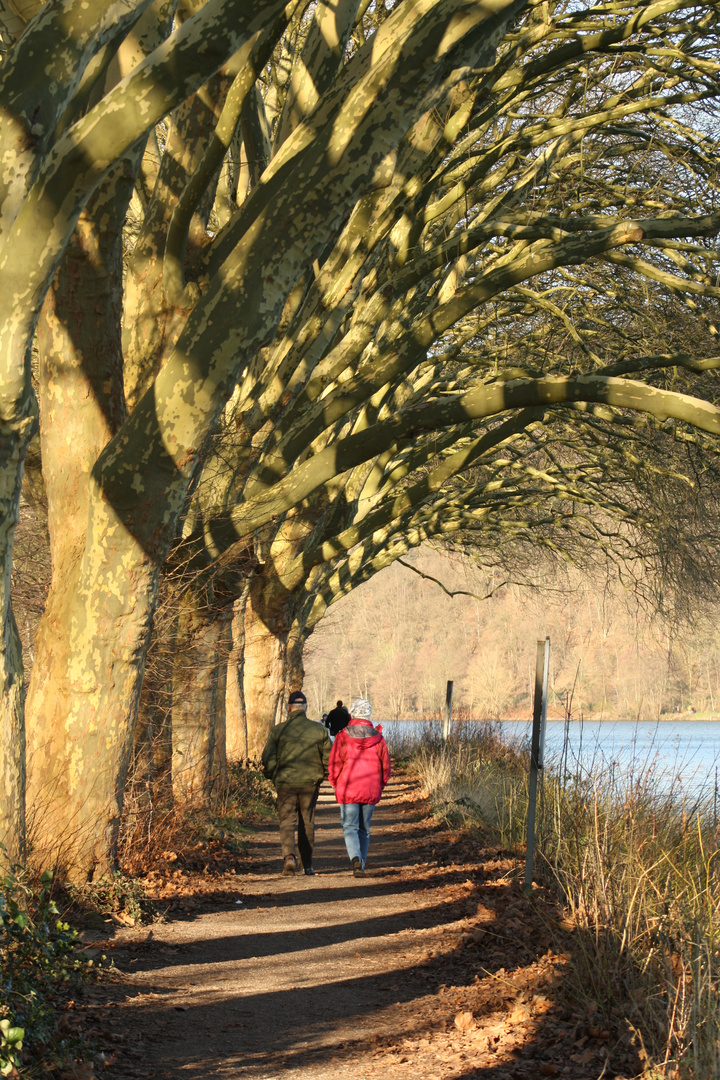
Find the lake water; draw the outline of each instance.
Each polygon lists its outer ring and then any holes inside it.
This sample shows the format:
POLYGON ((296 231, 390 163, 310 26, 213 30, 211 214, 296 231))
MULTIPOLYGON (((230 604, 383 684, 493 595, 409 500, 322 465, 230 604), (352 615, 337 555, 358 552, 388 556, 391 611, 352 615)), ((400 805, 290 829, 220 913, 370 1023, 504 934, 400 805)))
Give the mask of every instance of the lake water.
MULTIPOLYGON (((664 721, 653 723, 641 723, 621 721, 574 721, 567 725, 561 720, 547 720, 544 752, 546 765, 563 765, 569 771, 591 776, 612 774, 630 781, 639 781, 650 766, 666 788, 673 787, 690 795, 713 792, 720 776, 720 721, 664 721)), ((390 721, 382 726, 388 738, 418 739, 430 725, 439 735, 442 723, 390 721)), ((510 737, 530 742, 531 722, 500 721, 498 727, 510 737)), ((453 731, 462 730, 462 723, 453 723, 453 731)))

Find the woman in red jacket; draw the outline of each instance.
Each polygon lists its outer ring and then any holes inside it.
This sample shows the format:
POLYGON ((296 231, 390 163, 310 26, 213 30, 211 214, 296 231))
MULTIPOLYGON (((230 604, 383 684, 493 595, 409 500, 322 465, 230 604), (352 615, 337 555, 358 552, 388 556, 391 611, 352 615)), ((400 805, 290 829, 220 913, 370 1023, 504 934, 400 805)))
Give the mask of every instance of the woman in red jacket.
POLYGON ((351 719, 348 725, 338 733, 333 744, 329 762, 329 779, 336 791, 336 799, 340 805, 341 819, 347 851, 352 864, 354 877, 363 877, 370 839, 370 821, 375 807, 390 776, 390 762, 387 747, 380 728, 375 728, 370 721, 372 710, 370 702, 364 699, 357 699, 351 703, 351 719))

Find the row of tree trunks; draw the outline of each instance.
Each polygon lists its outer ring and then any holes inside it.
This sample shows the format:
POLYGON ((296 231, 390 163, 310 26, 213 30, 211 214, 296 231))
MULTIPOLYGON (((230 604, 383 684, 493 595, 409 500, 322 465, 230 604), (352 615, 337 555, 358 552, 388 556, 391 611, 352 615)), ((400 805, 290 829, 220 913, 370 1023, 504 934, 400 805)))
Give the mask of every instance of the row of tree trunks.
POLYGON ((173 793, 176 803, 187 806, 209 806, 225 788, 227 781, 227 765, 225 743, 225 693, 228 658, 230 650, 230 623, 233 608, 228 607, 217 613, 205 609, 200 598, 188 592, 183 598, 178 618, 178 633, 173 678, 172 729, 172 767, 173 793))
MULTIPOLYGON (((183 329, 184 301, 170 311, 159 291, 158 245, 151 245, 148 262, 137 267, 141 296, 129 297, 133 323, 144 333, 144 314, 150 310, 158 328, 148 353, 128 342, 126 384, 133 410, 101 452, 88 455, 93 471, 77 471, 88 514, 77 513, 84 537, 67 572, 54 575, 62 584, 44 625, 43 658, 31 694, 31 756, 30 800, 37 813, 34 840, 40 857, 84 881, 115 862, 125 780, 133 752, 134 731, 161 572, 204 458, 234 386, 241 380, 248 398, 263 391, 253 360, 278 331, 288 297, 315 258, 335 242, 359 197, 386 185, 396 149, 422 114, 449 100, 472 66, 482 59, 521 5, 514 0, 498 0, 490 9, 426 0, 399 12, 399 34, 381 31, 377 50, 359 51, 338 91, 319 104, 311 141, 297 140, 295 164, 278 172, 255 202, 253 229, 241 212, 201 268, 202 292, 183 329), (159 373, 144 395, 145 375, 159 373), (170 357, 163 345, 178 339, 170 357)), ((256 604, 251 595, 245 637, 247 750, 254 757, 281 708, 288 620, 275 596, 256 604)), ((213 13, 207 28, 223 30, 230 52, 267 30, 286 5, 251 3, 238 28, 213 13)), ((8 333, 13 358, 20 346, 29 357, 30 300, 8 333)), ((44 246, 51 253, 65 245, 65 229, 76 217, 73 207, 44 246)), ((46 261, 36 274, 23 269, 18 292, 30 281, 34 295, 43 295, 46 261)), ((55 190, 72 202, 63 177, 44 189, 39 205, 48 213, 55 190)), ((340 61, 343 37, 353 21, 353 4, 343 4, 343 30, 329 51, 340 61)), ((197 78, 211 74, 217 49, 203 41, 197 78)), ((86 303, 87 325, 96 324, 95 344, 104 340, 106 319, 96 319, 86 303)), ((95 371, 94 358, 87 354, 77 363, 80 377, 95 371)), ((126 153, 144 128, 140 125, 131 142, 121 140, 107 154, 126 153)), ((191 30, 178 32, 179 48, 195 48, 191 30)), ((76 199, 79 208, 92 175, 85 170, 76 199)), ((142 97, 139 110, 150 127, 154 112, 142 97)), ((132 102, 146 71, 123 91, 132 102)), ((207 675, 207 694, 220 695, 218 679, 207 675)), ((211 106, 200 122, 209 129, 218 112, 211 106)), ((112 221, 98 219, 103 231, 117 238, 112 221)), ((158 99, 176 103, 157 79, 158 99)), ((196 84, 182 81, 182 101, 196 84)), ((180 686, 173 686, 174 701, 180 699, 180 686)), ((62 419, 53 424, 62 436, 62 419)))
MULTIPOLYGON (((170 725, 157 700, 143 718, 138 740, 134 734, 160 573, 172 531, 159 543, 129 520, 124 495, 109 490, 98 459, 126 417, 126 399, 134 407, 142 381, 162 359, 140 310, 142 303, 159 305, 156 279, 141 262, 146 250, 140 244, 129 277, 123 312, 123 225, 144 151, 138 146, 131 158, 119 163, 79 221, 48 296, 39 324, 41 442, 53 565, 52 586, 40 628, 25 716, 28 727, 28 804, 32 806, 32 841, 39 860, 60 866, 68 876, 84 880, 115 864, 126 781, 131 764, 162 785, 170 780, 170 725), (146 339, 140 354, 122 334, 123 324, 136 326, 146 339), (152 734, 152 749, 143 747, 152 734)), ((161 194, 154 201, 169 215, 192 159, 185 160, 186 128, 193 126, 194 155, 203 154, 198 126, 213 130, 195 96, 178 109, 170 131, 178 154, 164 155, 165 166, 175 170, 171 183, 165 174, 156 182, 161 194)), ((174 313, 178 327, 169 327, 169 311, 153 310, 161 340, 170 347, 187 313, 174 313)), ((217 75, 209 84, 216 110, 228 79, 217 75)), ((145 483, 157 484, 163 467, 145 483)))
POLYGON ((159 793, 171 794, 174 805, 210 809, 221 798, 227 786, 227 763, 258 762, 271 727, 283 719, 288 692, 303 685, 302 651, 305 639, 296 621, 288 634, 290 603, 275 608, 273 623, 263 605, 263 580, 255 575, 246 581, 238 601, 218 611, 209 610, 203 600, 190 594, 183 596, 177 620, 177 633, 172 640, 172 669, 171 690, 150 684, 144 691, 136 740, 136 767, 147 781, 159 793), (158 708, 158 697, 172 700, 166 709, 158 708), (163 785, 163 774, 172 776, 171 786, 163 785), (170 762, 164 751, 169 742, 172 748, 170 762), (163 715, 160 722, 153 722, 156 710, 163 715))
POLYGON ((166 641, 152 644, 136 733, 133 780, 135 792, 153 791, 153 801, 196 809, 211 809, 227 789, 227 762, 258 761, 271 727, 283 718, 287 693, 302 686, 302 638, 295 625, 291 640, 288 634, 289 604, 275 606, 271 626, 261 577, 253 576, 246 581, 238 600, 219 609, 211 607, 205 595, 188 590, 180 598, 177 614, 166 641))

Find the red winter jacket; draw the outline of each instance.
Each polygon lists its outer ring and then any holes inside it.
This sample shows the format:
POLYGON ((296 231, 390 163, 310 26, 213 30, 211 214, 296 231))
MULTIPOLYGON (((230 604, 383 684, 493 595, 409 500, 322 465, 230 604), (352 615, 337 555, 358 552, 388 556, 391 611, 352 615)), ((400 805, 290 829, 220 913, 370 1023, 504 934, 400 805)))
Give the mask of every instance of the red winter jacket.
POLYGON ((339 732, 334 741, 329 760, 329 780, 336 790, 336 801, 341 804, 377 804, 391 773, 388 750, 380 729, 376 729, 369 720, 353 718, 347 726, 339 732))

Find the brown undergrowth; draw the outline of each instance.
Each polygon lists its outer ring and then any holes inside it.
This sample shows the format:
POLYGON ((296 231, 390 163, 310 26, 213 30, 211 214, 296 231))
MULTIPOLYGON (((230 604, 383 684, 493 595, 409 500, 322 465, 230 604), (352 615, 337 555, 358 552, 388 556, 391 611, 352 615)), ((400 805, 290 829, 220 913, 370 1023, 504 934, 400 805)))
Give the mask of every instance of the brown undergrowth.
POLYGON ((126 806, 121 835, 118 869, 81 887, 58 886, 55 893, 64 915, 85 930, 95 931, 109 925, 132 926, 151 924, 174 910, 192 911, 205 896, 216 898, 222 889, 234 896, 229 879, 247 868, 247 837, 253 826, 272 817, 275 798, 273 788, 256 769, 233 765, 229 769, 227 789, 212 806, 203 808, 178 806, 158 799, 130 799, 126 806))
POLYGON ((238 895, 231 879, 248 868, 247 838, 254 825, 268 820, 274 813, 275 794, 271 784, 255 768, 245 768, 238 764, 230 766, 227 789, 213 807, 202 811, 179 807, 172 808, 158 818, 145 838, 144 830, 138 829, 139 837, 126 844, 122 865, 123 872, 137 882, 160 915, 176 910, 190 912, 203 904, 206 897, 214 904, 224 892, 228 900, 238 895))
POLYGON ((152 871, 161 876, 168 867, 205 871, 206 866, 221 870, 229 868, 244 851, 244 837, 248 827, 272 815, 275 799, 273 788, 256 769, 235 764, 229 767, 227 785, 224 791, 206 807, 183 806, 166 799, 129 800, 125 808, 120 847, 120 869, 129 877, 141 877, 152 871))
POLYGON ((447 1076, 488 1076, 495 1080, 519 1080, 530 1076, 571 1077, 575 1080, 605 1080, 636 1077, 645 1071, 620 1001, 616 1010, 606 1011, 590 998, 577 1002, 566 986, 578 944, 576 928, 568 924, 553 888, 541 884, 527 898, 521 886, 525 853, 493 843, 480 829, 441 827, 421 852, 426 874, 442 876, 451 870, 459 883, 444 890, 448 919, 444 929, 447 942, 432 958, 439 969, 436 1006, 428 1013, 426 1029, 397 1045, 388 1039, 378 1045, 376 1055, 394 1069, 416 1069, 419 1053, 429 1058, 423 1076, 431 1080, 447 1076))
MULTIPOLYGON (((597 768, 584 774, 548 769, 539 806, 537 876, 558 907, 549 923, 559 953, 567 952, 567 965, 557 996, 571 1014, 598 1014, 592 1026, 631 1039, 647 1076, 709 1080, 720 1075, 719 1025, 720 1007, 720 959, 717 947, 720 919, 716 864, 718 829, 711 805, 669 788, 649 764, 629 781, 597 768), (557 937, 559 930, 566 934, 567 948, 557 937)), ((424 745, 416 756, 412 766, 431 799, 434 813, 447 823, 461 824, 466 837, 483 836, 512 849, 524 839, 527 802, 527 766, 521 750, 493 752, 498 738, 491 728, 475 742, 474 737, 447 747, 424 745)))
MULTIPOLYGON (((114 928, 151 925, 174 914, 185 915, 226 902, 235 903, 239 890, 232 879, 248 868, 246 837, 253 826, 273 814, 274 792, 258 771, 231 765, 227 790, 211 809, 199 810, 130 800, 124 818, 118 869, 82 886, 73 886, 59 879, 35 879, 28 873, 23 895, 28 899, 17 921, 22 918, 25 936, 30 935, 34 909, 54 911, 64 929, 74 979, 56 978, 58 985, 43 1006, 42 1021, 26 1027, 12 1058, 7 1034, 22 1030, 16 1025, 0 1032, 0 1069, 8 1065, 10 1076, 45 1077, 53 1075, 65 1080, 86 1080, 95 1075, 93 1061, 104 1067, 112 1062, 111 1048, 100 1051, 93 1047, 94 1032, 88 1032, 75 1001, 94 994, 88 983, 95 981, 102 968, 113 972, 114 928)), ((14 926, 2 905, 12 904, 20 886, 10 891, 11 879, 6 875, 0 894, 0 925, 14 926)), ((40 943, 35 966, 46 964, 47 945, 40 943)), ((6 1015, 0 999, 0 1022, 6 1015)))

